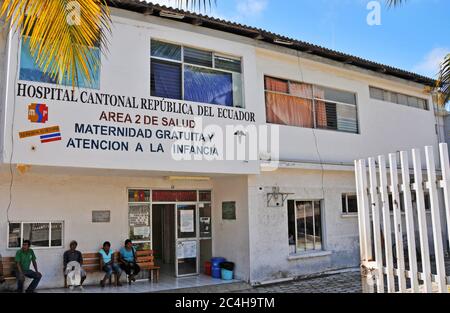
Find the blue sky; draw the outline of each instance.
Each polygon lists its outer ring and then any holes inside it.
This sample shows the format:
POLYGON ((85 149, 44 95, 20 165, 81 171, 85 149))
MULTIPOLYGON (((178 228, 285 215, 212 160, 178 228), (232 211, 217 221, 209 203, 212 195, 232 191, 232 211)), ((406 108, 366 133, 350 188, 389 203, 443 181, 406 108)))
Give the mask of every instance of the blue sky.
MULTIPOLYGON (((450 0, 407 0, 405 4, 398 8, 388 9, 385 4, 384 0, 380 0, 381 5, 381 25, 369 26, 367 22, 367 16, 370 12, 366 7, 371 0, 217 0, 217 5, 207 11, 207 14, 241 23, 266 29, 270 31, 368 59, 432 77, 438 72, 439 64, 445 54, 450 53, 450 37, 448 33, 450 26, 450 19, 447 14, 450 10, 450 0)), ((154 0, 160 3, 177 5, 177 0, 154 0)))

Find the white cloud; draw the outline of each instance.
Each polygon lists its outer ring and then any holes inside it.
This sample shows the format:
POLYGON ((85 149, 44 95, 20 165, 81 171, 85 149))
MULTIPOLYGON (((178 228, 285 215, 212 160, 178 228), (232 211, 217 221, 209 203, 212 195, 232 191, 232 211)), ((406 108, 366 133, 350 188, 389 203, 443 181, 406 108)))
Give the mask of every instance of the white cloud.
POLYGON ((450 53, 450 48, 445 48, 439 47, 431 50, 423 59, 420 63, 413 67, 413 71, 430 77, 435 77, 439 72, 441 64, 444 59, 446 55, 450 53))
POLYGON ((268 4, 268 0, 240 0, 242 1, 238 1, 236 8, 237 9, 237 13, 241 16, 257 16, 261 14, 267 8, 268 4))

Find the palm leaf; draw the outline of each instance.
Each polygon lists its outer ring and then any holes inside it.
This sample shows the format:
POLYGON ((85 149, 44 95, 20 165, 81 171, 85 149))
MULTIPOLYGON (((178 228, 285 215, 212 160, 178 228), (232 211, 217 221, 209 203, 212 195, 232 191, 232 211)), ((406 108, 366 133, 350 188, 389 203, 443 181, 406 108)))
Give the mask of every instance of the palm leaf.
MULTIPOLYGON (((72 80, 72 86, 79 86, 80 75, 85 78, 87 84, 93 83, 93 74, 100 65, 100 53, 91 47, 98 46, 103 54, 107 49, 107 36, 110 32, 111 17, 109 9, 105 0, 4 0, 0 10, 0 17, 6 16, 6 18, 25 40, 29 41, 30 51, 40 69, 51 78, 61 83, 65 80, 72 80), (79 6, 78 24, 67 23, 74 12, 68 8, 74 3, 79 6)), ((206 8, 217 0, 173 0, 179 6, 206 8)))
POLYGON ((104 0, 79 0, 75 1, 65 0, 5 0, 0 10, 0 16, 6 16, 6 20, 10 21, 12 25, 29 44, 31 54, 34 58, 39 68, 46 74, 60 83, 64 80, 71 80, 73 86, 78 86, 80 76, 84 76, 88 83, 92 82, 94 72, 100 65, 100 54, 91 47, 98 46, 102 52, 107 46, 107 35, 110 30, 110 12, 104 0), (79 14, 75 15, 76 13, 70 5, 76 3, 79 7, 79 14))
POLYGON ((387 5, 390 7, 394 7, 404 3, 405 2, 407 1, 405 0, 386 0, 387 5))
POLYGON ((212 6, 214 4, 216 4, 217 0, 170 0, 177 4, 178 7, 183 8, 183 4, 186 9, 193 9, 198 8, 198 10, 205 9, 212 6))
POLYGON ((439 77, 439 81, 441 95, 439 103, 439 105, 445 105, 449 100, 450 102, 450 54, 448 54, 442 64, 439 77))

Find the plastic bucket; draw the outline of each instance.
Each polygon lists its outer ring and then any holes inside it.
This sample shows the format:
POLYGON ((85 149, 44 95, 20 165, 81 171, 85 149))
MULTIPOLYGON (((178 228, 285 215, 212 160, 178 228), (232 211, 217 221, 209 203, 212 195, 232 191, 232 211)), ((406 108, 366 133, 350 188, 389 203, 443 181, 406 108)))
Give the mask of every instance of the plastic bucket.
POLYGON ((233 280, 233 271, 230 271, 225 269, 221 269, 221 272, 222 280, 233 280))
POLYGON ((211 268, 212 277, 215 278, 220 279, 221 277, 221 269, 220 264, 226 261, 226 259, 222 257, 216 257, 211 259, 212 269, 211 268))
POLYGON ((235 267, 235 264, 232 262, 222 262, 220 265, 221 268, 224 269, 228 270, 229 271, 234 271, 235 267))
POLYGON ((226 259, 222 257, 215 257, 211 259, 212 266, 213 268, 217 267, 215 268, 220 268, 220 264, 227 261, 226 260, 226 259))
POLYGON ((221 277, 221 269, 219 268, 212 268, 212 277, 218 279, 222 278, 221 277))

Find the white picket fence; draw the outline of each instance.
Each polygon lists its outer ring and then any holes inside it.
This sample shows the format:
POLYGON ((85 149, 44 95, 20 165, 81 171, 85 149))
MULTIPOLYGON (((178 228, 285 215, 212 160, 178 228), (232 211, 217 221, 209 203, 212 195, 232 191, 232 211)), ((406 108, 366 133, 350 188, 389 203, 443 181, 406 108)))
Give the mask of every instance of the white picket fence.
POLYGON ((422 167, 422 159, 421 150, 413 149, 411 155, 405 151, 389 155, 388 168, 385 156, 355 161, 355 167, 358 202, 358 210, 361 262, 364 292, 416 292, 434 292, 447 293, 450 277, 446 277, 445 252, 450 246, 448 238, 450 231, 450 164, 447 144, 441 144, 439 148, 440 152, 440 170, 436 169, 433 147, 425 147, 426 173, 422 167), (430 254, 430 244, 435 252, 430 254), (412 156, 412 167, 410 167, 410 156, 412 156), (406 231, 406 241, 403 239, 406 231), (429 207, 427 211, 426 202, 429 207))

